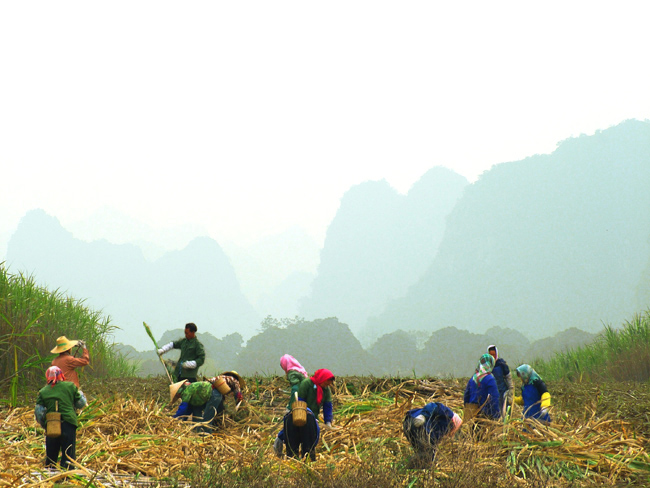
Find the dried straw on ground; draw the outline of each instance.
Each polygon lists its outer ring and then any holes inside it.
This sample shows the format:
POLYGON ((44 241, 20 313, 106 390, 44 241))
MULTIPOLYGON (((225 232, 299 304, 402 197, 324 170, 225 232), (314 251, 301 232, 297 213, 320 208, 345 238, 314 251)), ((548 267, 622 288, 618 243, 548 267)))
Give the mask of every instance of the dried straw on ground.
MULTIPOLYGON (((167 486, 167 480, 177 480, 182 485, 191 469, 207 469, 215 462, 227 463, 231 461, 250 466, 266 463, 276 470, 290 469, 301 461, 288 459, 280 460, 273 454, 272 443, 279 429, 287 398, 287 384, 281 377, 257 384, 247 395, 248 401, 235 411, 232 396, 227 397, 227 412, 217 433, 213 435, 199 435, 193 432, 191 423, 171 419, 172 408, 153 396, 145 398, 117 395, 104 399, 95 398, 81 415, 81 425, 77 434, 77 469, 68 473, 68 483, 76 479, 81 487, 90 480, 96 486, 167 486)), ((626 479, 640 469, 647 469, 649 460, 644 448, 647 441, 632 432, 629 426, 621 421, 593 416, 585 422, 560 421, 552 426, 526 425, 520 420, 504 423, 486 423, 477 430, 465 425, 460 435, 441 444, 436 467, 437 476, 444 477, 464 469, 489 468, 500 472, 517 484, 526 485, 520 468, 540 458, 579 466, 597 480, 610 483, 626 479)), ((343 382, 336 394, 335 417, 336 430, 322 432, 317 461, 309 466, 315 473, 322 472, 333 464, 340 470, 362 465, 374 456, 386 463, 399 463, 413 453, 402 433, 402 420, 406 410, 433 400, 442 402, 461 414, 464 384, 456 381, 375 380, 356 384, 356 395, 351 392, 353 382, 343 382)), ((62 475, 44 471, 44 432, 35 422, 32 407, 1 411, 0 486, 49 486, 62 475)), ((564 412, 554 411, 555 419, 568 418, 564 412)))

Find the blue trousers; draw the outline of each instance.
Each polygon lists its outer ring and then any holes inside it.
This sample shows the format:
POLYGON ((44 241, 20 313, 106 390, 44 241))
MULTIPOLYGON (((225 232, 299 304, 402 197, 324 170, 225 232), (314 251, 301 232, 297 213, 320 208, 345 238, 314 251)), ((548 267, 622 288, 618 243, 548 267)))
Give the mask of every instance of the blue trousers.
POLYGON ((209 433, 213 431, 216 426, 217 416, 222 413, 224 409, 224 399, 222 394, 217 389, 213 389, 210 398, 206 404, 202 414, 202 418, 203 422, 211 422, 203 426, 203 431, 209 433))

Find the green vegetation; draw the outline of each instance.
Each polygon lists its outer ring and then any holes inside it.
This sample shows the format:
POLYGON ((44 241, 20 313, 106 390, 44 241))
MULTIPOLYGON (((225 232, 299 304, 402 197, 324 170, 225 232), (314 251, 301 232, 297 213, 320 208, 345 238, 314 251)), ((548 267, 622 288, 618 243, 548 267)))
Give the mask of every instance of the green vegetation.
POLYGON ((650 377, 650 310, 625 323, 621 329, 617 330, 610 326, 606 326, 604 332, 599 335, 593 343, 558 354, 546 361, 541 360, 536 362, 534 367, 546 379, 552 380, 587 381, 595 382, 610 381, 631 381, 646 382, 650 377))
POLYGON ((10 389, 9 402, 13 405, 17 404, 20 388, 30 388, 44 384, 44 370, 54 357, 50 352, 59 336, 64 335, 70 338, 83 339, 87 342, 91 356, 91 363, 83 373, 91 376, 102 377, 133 375, 135 368, 127 363, 123 357, 115 353, 108 337, 116 327, 110 324, 110 318, 102 316, 101 312, 88 309, 81 301, 64 295, 57 291, 52 292, 36 285, 33 277, 22 274, 13 275, 6 270, 4 263, 0 263, 0 372, 0 387, 10 389))

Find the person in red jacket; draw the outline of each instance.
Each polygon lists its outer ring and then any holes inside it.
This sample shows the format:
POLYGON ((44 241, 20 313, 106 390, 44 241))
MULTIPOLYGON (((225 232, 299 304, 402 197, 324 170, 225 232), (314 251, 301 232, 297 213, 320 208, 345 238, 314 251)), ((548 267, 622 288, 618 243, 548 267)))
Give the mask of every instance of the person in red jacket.
POLYGON ((59 355, 52 360, 51 365, 59 367, 62 371, 67 381, 73 382, 78 389, 80 385, 76 368, 82 367, 88 365, 90 361, 89 353, 84 340, 70 340, 63 336, 59 336, 56 341, 56 347, 50 352, 59 355), (72 348, 78 345, 84 349, 81 357, 76 357, 70 353, 72 348))

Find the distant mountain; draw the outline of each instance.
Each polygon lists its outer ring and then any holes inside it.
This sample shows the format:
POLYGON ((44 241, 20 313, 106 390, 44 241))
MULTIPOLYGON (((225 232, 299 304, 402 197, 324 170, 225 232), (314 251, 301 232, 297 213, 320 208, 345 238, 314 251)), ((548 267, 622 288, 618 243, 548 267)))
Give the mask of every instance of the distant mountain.
POLYGON ((438 167, 430 170, 413 186, 407 195, 401 195, 385 181, 367 182, 351 188, 342 198, 339 210, 328 229, 317 275, 312 284, 311 292, 300 304, 299 315, 309 318, 336 316, 357 332, 369 316, 379 314, 390 300, 400 297, 419 279, 432 262, 443 234, 446 219, 468 183, 465 178, 447 169, 438 167))
POLYGON ((266 316, 270 315, 277 318, 292 318, 298 315, 299 311, 298 307, 301 299, 309 294, 315 275, 307 272, 295 272, 290 275, 281 283, 273 289, 270 293, 260 296, 255 305, 256 310, 266 316))
POLYGON ((39 209, 27 213, 9 242, 7 254, 7 264, 13 271, 33 274, 37 282, 78 298, 85 298, 88 305, 109 315, 113 324, 121 329, 115 332, 116 341, 146 349, 151 340, 145 335, 142 322, 146 321, 157 336, 167 329, 182 327, 188 322, 195 322, 201 331, 220 337, 236 331, 245 336, 252 335, 261 320, 241 292, 231 264, 217 243, 208 237, 195 238, 183 250, 170 252, 154 262, 147 261, 138 247, 129 244, 117 245, 102 240, 88 243, 76 239, 62 227, 57 219, 39 209))
POLYGON ((299 227, 292 227, 281 233, 264 237, 248 245, 236 245, 226 241, 223 245, 224 250, 230 258, 242 288, 242 291, 255 308, 260 316, 293 317, 298 313, 298 299, 305 295, 318 266, 320 246, 305 230, 299 227), (310 280, 305 286, 305 279, 310 280))
POLYGON ((650 254, 650 122, 631 120, 590 136, 582 136, 563 141, 552 154, 533 156, 522 161, 499 164, 483 174, 475 184, 469 185, 448 219, 445 234, 433 263, 405 296, 392 302, 385 311, 368 320, 366 332, 379 336, 398 329, 436 330, 455 326, 478 334, 496 326, 517 330, 533 338, 547 337, 573 326, 589 332, 601 331, 603 323, 620 324, 639 310, 638 286, 650 254))
POLYGON ((154 228, 143 222, 135 219, 111 207, 106 206, 100 208, 84 219, 66 225, 66 229, 72 233, 75 238, 88 242, 104 239, 113 244, 133 244, 138 246, 148 260, 152 261, 161 257, 168 251, 183 249, 194 237, 208 234, 205 230, 198 225, 188 224, 181 225, 170 228, 154 228))

